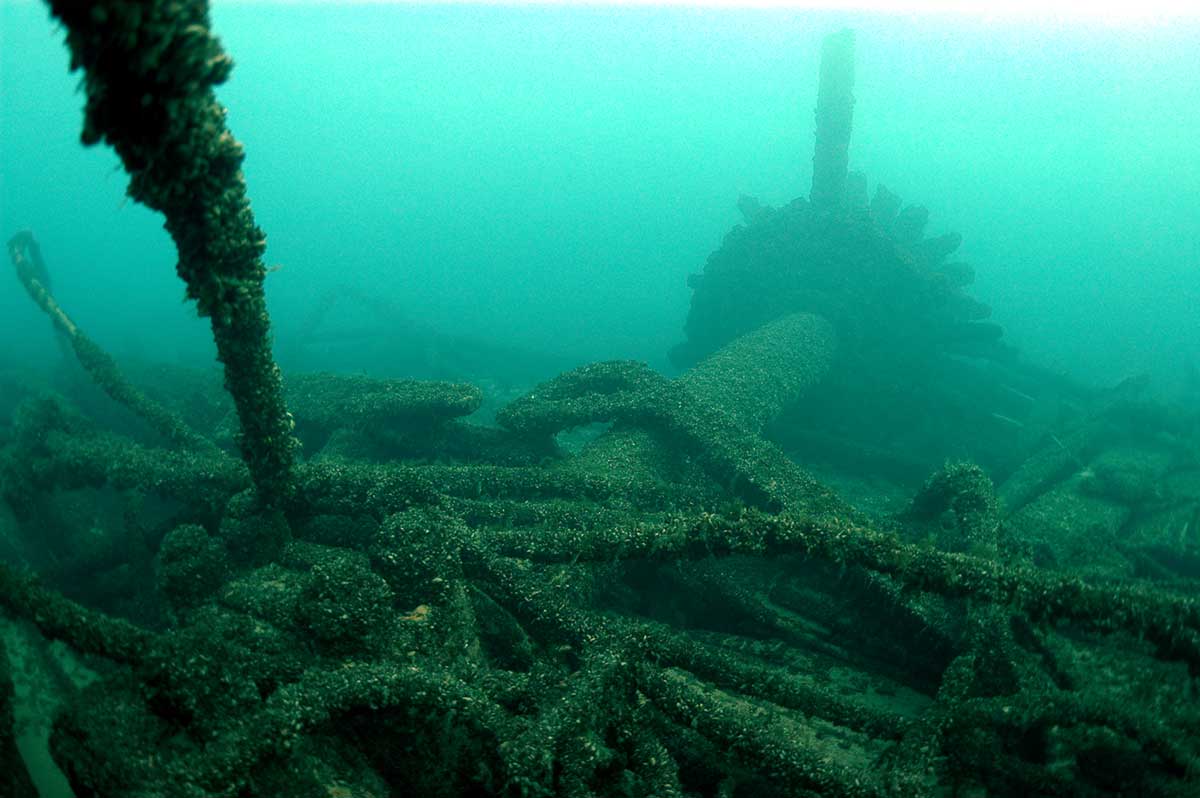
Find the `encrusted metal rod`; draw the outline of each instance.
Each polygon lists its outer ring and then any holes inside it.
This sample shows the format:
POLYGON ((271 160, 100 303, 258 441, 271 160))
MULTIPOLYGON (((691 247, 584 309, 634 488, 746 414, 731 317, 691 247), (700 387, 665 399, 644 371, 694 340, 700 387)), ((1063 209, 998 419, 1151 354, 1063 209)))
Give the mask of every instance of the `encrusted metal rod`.
POLYGON ((66 338, 79 363, 101 389, 111 398, 142 418, 163 437, 183 447, 213 453, 217 451, 216 446, 189 428, 185 422, 170 410, 147 397, 126 379, 113 359, 81 330, 57 302, 51 291, 49 277, 40 249, 31 232, 22 230, 8 241, 8 250, 18 278, 31 298, 50 319, 56 330, 66 338))
POLYGON ((81 653, 92 654, 125 664, 135 664, 143 660, 156 634, 129 622, 89 608, 41 585, 35 576, 0 564, 0 610, 15 617, 29 620, 48 638, 64 641, 81 653))
POLYGON ((853 121, 855 66, 854 62, 855 42, 853 30, 846 29, 825 37, 822 48, 817 106, 815 111, 816 125, 812 183, 810 200, 816 208, 833 211, 842 205, 848 171, 848 153, 853 121))
POLYGON ((210 319, 219 360, 225 365, 225 383, 235 402, 241 426, 239 445, 262 502, 275 505, 292 491, 292 469, 297 443, 283 396, 281 377, 270 350, 270 325, 263 291, 265 236, 254 222, 241 169, 243 149, 225 126, 225 109, 217 102, 213 88, 228 78, 233 63, 210 31, 208 0, 102 0, 85 4, 67 0, 48 0, 52 13, 65 24, 72 68, 83 70, 86 102, 82 139, 86 145, 104 140, 116 151, 130 176, 129 197, 165 215, 165 226, 178 248, 177 270, 200 314, 210 319))

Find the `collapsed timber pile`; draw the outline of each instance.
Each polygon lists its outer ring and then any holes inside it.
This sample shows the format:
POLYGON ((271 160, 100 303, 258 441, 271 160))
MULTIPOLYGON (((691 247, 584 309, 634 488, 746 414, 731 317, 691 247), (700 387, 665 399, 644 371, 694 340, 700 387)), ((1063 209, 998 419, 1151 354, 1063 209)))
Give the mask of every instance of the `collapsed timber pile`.
MULTIPOLYGON (((260 237, 245 199, 236 146, 211 91, 229 72, 202 3, 106 1, 85 7, 52 1, 89 94, 84 140, 108 140, 132 174, 131 195, 164 213, 180 250, 180 274, 213 327, 241 433, 234 442, 134 386, 54 301, 37 246, 24 234, 8 245, 19 278, 106 393, 146 422, 136 435, 116 434, 54 396, 28 400, 14 416, 0 484, 23 547, 45 578, 0 567, 0 607, 91 660, 98 678, 66 698, 54 720, 49 748, 79 796, 633 795, 1193 795, 1200 724, 1191 687, 1200 666, 1200 612, 1185 574, 1168 563, 1136 580, 1036 566, 1012 537, 992 483, 978 466, 950 463, 928 477, 900 517, 878 518, 848 504, 761 436, 765 427, 843 368, 842 317, 816 307, 778 314, 709 347, 673 380, 634 362, 582 366, 537 387, 499 413, 497 429, 467 424, 480 396, 470 385, 313 376, 282 379, 269 357, 260 237), (575 454, 557 448, 556 434, 596 423, 604 427, 575 454), (154 124, 131 126, 133 107, 154 124)), ((1024 508, 1034 506, 1062 483, 1063 459, 1048 451, 1018 470, 1024 508)), ((1062 444, 1107 441, 1116 410, 1104 407, 1062 444)), ((1127 470, 1091 468, 1096 496, 1132 483, 1127 470)), ((0 754, 12 760, 7 729, 0 729, 0 754)), ((0 677, 0 711, 11 692, 0 677)))

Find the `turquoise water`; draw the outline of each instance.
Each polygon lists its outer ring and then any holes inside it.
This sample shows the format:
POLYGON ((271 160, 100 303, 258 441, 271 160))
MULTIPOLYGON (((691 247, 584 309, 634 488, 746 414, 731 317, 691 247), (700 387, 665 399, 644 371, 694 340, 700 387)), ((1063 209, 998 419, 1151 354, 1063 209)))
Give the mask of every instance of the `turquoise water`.
MULTIPOLYGON (((1183 794, 1196 779, 1195 673, 1200 669, 1200 619, 1193 600, 1200 571, 1200 86, 1196 22, 1134 25, 770 10, 217 3, 212 22, 238 67, 218 94, 247 153, 244 168, 256 217, 269 236, 267 290, 287 406, 272 403, 273 372, 231 367, 230 398, 219 386, 211 327, 184 297, 161 218, 125 199, 126 176, 110 149, 80 147, 81 90, 43 5, 0 4, 0 230, 34 230, 11 251, 26 283, 0 278, 0 797, 8 794, 10 727, 43 798, 77 795, 459 795, 891 795, 899 778, 919 794, 1183 794), (887 209, 791 201, 809 195, 818 62, 824 37, 849 25, 857 32, 857 88, 850 166, 931 212, 925 239, 887 209), (87 335, 51 333, 35 281, 44 283, 87 335), (46 593, 15 577, 13 567, 37 570, 46 593), (962 233, 963 247, 947 262, 947 232, 962 233)), ((254 353, 254 338, 225 339, 226 353, 254 353)))
MULTIPOLYGON (((1194 68, 1200 29, 1195 22, 1125 27, 826 12, 669 9, 438 7, 216 3, 213 24, 238 65, 219 95, 248 154, 245 167, 255 211, 269 238, 267 290, 284 364, 405 370, 395 352, 375 342, 364 351, 297 344, 321 296, 334 287, 388 298, 398 315, 432 328, 555 353, 572 362, 599 357, 635 357, 663 366, 667 349, 679 340, 690 294, 684 282, 740 217, 734 203, 743 192, 775 205, 808 193, 818 41, 826 32, 851 24, 858 32, 858 85, 850 166, 931 210, 930 232, 962 232, 962 256, 976 265, 975 295, 992 305, 1010 340, 1038 359, 1105 383, 1148 369, 1167 393, 1178 387, 1185 363, 1196 358, 1200 296, 1200 84, 1194 68)), ((1 6, 0 229, 34 229, 54 272, 59 299, 113 353, 204 363, 211 355, 208 331, 181 298, 170 244, 156 217, 123 199, 125 180, 109 150, 78 146, 81 103, 58 32, 41 5, 21 2, 1 6)), ((0 330, 9 360, 54 356, 51 334, 14 281, 0 296, 0 330)))

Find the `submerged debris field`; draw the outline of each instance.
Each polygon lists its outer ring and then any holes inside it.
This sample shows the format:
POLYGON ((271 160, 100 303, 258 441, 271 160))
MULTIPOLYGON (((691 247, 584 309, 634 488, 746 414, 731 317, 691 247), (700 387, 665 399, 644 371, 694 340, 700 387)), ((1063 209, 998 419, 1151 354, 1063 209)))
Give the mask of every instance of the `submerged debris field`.
POLYGON ((1200 711, 1193 682, 1200 671, 1200 414, 1153 400, 1135 383, 1091 389, 1023 361, 969 290, 973 269, 953 259, 958 235, 925 236, 928 212, 846 170, 854 101, 854 37, 848 30, 825 39, 818 100, 812 194, 776 209, 743 197, 744 217, 692 281, 694 297, 672 378, 632 360, 585 364, 535 386, 478 423, 484 394, 472 384, 325 374, 282 374, 273 361, 264 293, 263 234, 254 223, 241 170, 242 152, 213 93, 232 67, 212 33, 204 0, 108 0, 84 5, 50 0, 87 93, 83 141, 113 146, 130 177, 129 196, 164 215, 189 297, 211 324, 225 385, 189 372, 128 373, 59 306, 36 238, 18 232, 7 247, 18 280, 110 404, 107 414, 12 379, 0 384, 12 417, 0 421, 0 631, 0 793, 33 797, 14 716, 39 702, 45 729, 38 739, 78 797, 347 796, 1192 796, 1200 789, 1200 711), (41 679, 40 701, 17 687, 41 679))

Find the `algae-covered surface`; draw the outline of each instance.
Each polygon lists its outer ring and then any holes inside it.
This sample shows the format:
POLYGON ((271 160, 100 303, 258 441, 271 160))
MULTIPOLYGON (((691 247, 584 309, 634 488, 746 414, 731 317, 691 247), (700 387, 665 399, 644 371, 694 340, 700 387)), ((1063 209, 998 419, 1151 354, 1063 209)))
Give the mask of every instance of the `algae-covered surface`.
MULTIPOLYGON (((8 242, 12 291, 27 294, 58 343, 55 370, 0 362, 0 795, 135 798, 463 796, 1191 796, 1200 791, 1200 407, 1152 393, 1142 379, 1099 386, 1043 366, 1021 352, 972 292, 973 268, 955 258, 962 236, 926 233, 931 212, 850 170, 858 43, 851 29, 818 36, 812 192, 776 206, 743 196, 742 217, 692 277, 682 339, 657 366, 616 357, 557 367, 530 349, 510 371, 495 361, 518 350, 454 332, 423 343, 437 371, 279 368, 272 347, 264 237, 253 214, 240 144, 216 95, 232 68, 203 0, 49 1, 85 99, 82 142, 112 148, 129 180, 128 197, 164 219, 187 299, 209 326, 218 368, 117 358, 87 333, 36 234, 20 230, 8 242)), ((387 299, 343 293, 387 322, 377 336, 417 335, 418 326, 397 323, 387 299)))

